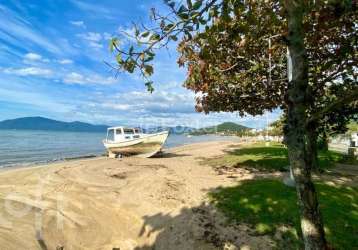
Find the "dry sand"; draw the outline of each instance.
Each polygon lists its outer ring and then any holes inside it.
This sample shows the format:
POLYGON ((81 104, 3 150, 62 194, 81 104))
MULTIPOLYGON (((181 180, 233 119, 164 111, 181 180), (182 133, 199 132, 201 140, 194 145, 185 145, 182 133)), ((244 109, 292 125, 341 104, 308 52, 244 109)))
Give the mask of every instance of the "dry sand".
POLYGON ((143 159, 139 158, 110 159, 106 158, 98 158, 55 163, 51 165, 21 169, 0 171, 0 250, 21 249, 122 249, 161 249, 165 250, 206 249, 271 249, 275 243, 267 236, 256 236, 246 225, 229 225, 220 213, 215 210, 207 201, 207 192, 218 187, 234 185, 240 180, 254 178, 254 174, 242 170, 234 173, 217 173, 210 167, 205 165, 205 159, 223 154, 234 142, 209 142, 184 146, 165 151, 162 158, 143 159))

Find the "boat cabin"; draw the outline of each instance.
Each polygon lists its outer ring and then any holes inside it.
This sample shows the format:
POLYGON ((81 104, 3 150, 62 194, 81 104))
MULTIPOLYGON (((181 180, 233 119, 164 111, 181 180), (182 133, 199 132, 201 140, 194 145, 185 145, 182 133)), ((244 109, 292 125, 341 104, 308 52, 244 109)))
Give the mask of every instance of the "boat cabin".
POLYGON ((117 127, 111 127, 107 129, 107 136, 106 140, 109 141, 117 142, 120 141, 124 141, 128 140, 137 139, 141 137, 142 132, 139 128, 135 128, 117 127))

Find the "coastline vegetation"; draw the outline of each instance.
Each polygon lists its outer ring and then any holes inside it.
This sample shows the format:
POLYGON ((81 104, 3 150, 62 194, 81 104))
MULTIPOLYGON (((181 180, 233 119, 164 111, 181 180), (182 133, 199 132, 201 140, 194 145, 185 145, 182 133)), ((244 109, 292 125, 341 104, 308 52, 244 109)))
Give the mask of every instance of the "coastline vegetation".
POLYGON ((218 133, 228 135, 241 135, 248 132, 250 130, 252 130, 250 128, 242 125, 231 122, 225 122, 215 126, 207 127, 199 129, 194 130, 189 133, 191 135, 200 135, 213 134, 218 133))

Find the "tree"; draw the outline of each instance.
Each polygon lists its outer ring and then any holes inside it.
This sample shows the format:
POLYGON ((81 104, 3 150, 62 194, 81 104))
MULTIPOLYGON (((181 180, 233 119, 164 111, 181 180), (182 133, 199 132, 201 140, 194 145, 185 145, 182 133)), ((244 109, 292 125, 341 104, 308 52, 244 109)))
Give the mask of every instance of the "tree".
MULTIPOLYGON (((350 1, 334 1, 313 3, 301 0, 271 1, 235 1, 231 0, 215 1, 192 1, 188 0, 186 5, 177 4, 173 1, 166 1, 172 12, 167 15, 160 15, 153 9, 152 18, 159 23, 159 27, 149 28, 144 27, 143 33, 136 28, 135 37, 138 42, 137 46, 132 46, 125 50, 119 48, 117 39, 111 41, 111 49, 116 51, 118 65, 118 69, 132 72, 138 68, 145 79, 154 72, 150 62, 155 55, 154 50, 164 46, 169 42, 180 39, 178 49, 181 55, 177 63, 188 68, 186 87, 200 94, 197 99, 197 110, 206 112, 219 111, 238 111, 241 115, 250 114, 256 115, 280 107, 287 115, 287 122, 285 132, 291 166, 296 179, 298 199, 301 207, 301 225, 306 249, 324 249, 326 245, 322 221, 318 207, 318 202, 311 175, 310 157, 307 153, 307 144, 309 144, 309 128, 314 126, 316 132, 320 120, 335 110, 339 113, 344 105, 353 101, 357 96, 356 80, 351 80, 351 94, 345 95, 346 90, 338 84, 331 84, 339 86, 331 97, 327 94, 336 88, 325 87, 327 82, 335 82, 329 78, 321 82, 323 87, 317 88, 318 94, 312 91, 318 82, 313 80, 322 80, 325 74, 311 74, 309 56, 314 55, 307 44, 305 30, 311 16, 306 14, 314 11, 313 5, 323 11, 325 7, 333 9, 326 14, 334 21, 337 8, 344 13, 350 1), (292 79, 286 80, 286 46, 290 54, 292 65, 292 79), (273 46, 271 50, 267 51, 267 39, 274 34, 279 34, 277 46, 273 46), (267 71, 268 66, 267 53, 271 56, 275 66, 271 71, 267 71), (319 111, 314 108, 320 102, 324 108, 319 111), (315 98, 321 94, 322 99, 315 98)), ((339 73, 344 71, 334 63, 324 71, 328 74, 333 70, 339 73)), ((148 90, 153 91, 152 81, 146 81, 148 90)), ((326 53, 330 59, 332 55, 326 53)), ((315 55, 321 55, 321 51, 315 55)), ((345 77, 349 81, 350 77, 345 77)))
POLYGON ((308 112, 309 117, 307 124, 308 139, 307 146, 308 160, 314 171, 319 169, 317 154, 317 140, 320 135, 322 140, 326 140, 327 136, 332 134, 345 132, 347 129, 347 125, 351 119, 357 119, 358 108, 357 93, 357 72, 356 68, 357 60, 357 29, 355 28, 357 16, 356 6, 346 3, 350 1, 331 1, 330 4, 313 5, 304 24, 306 37, 305 35, 309 60, 309 94, 310 106, 308 112))
POLYGON ((271 123, 270 126, 272 128, 271 130, 271 134, 274 135, 279 135, 279 136, 283 135, 283 127, 286 123, 284 114, 280 116, 279 119, 271 123))
POLYGON ((306 249, 326 249, 326 244, 322 219, 318 205, 318 198, 311 177, 311 168, 307 164, 305 139, 306 133, 306 113, 308 108, 307 101, 308 77, 308 63, 305 44, 304 43, 303 23, 304 15, 304 1, 286 1, 287 16, 288 24, 288 48, 292 65, 292 79, 289 79, 287 94, 287 125, 285 133, 290 163, 296 183, 297 194, 301 212, 301 228, 304 236, 305 246, 306 249))

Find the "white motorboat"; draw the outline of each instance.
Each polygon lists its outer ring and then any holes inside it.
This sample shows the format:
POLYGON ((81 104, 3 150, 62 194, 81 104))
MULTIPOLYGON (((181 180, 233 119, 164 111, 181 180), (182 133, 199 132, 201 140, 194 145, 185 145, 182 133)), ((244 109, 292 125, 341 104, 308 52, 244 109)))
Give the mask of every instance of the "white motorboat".
POLYGON ((112 158, 116 158, 118 156, 137 155, 143 157, 149 157, 153 156, 159 152, 162 148, 170 132, 166 131, 150 134, 143 133, 139 128, 113 127, 107 129, 107 138, 102 141, 108 152, 108 156, 112 158))

